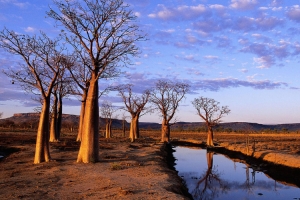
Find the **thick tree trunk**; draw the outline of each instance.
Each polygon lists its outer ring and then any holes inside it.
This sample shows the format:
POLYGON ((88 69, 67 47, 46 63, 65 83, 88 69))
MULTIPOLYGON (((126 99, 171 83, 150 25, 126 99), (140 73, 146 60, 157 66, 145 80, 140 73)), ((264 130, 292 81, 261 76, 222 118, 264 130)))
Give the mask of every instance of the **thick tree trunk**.
POLYGON ((41 111, 39 123, 38 128, 36 143, 36 147, 34 160, 34 164, 37 164, 43 162, 47 162, 50 160, 49 143, 49 120, 50 100, 50 96, 45 99, 44 98, 43 104, 42 111, 41 111))
POLYGON ((56 136, 59 141, 61 133, 62 117, 62 97, 60 96, 59 95, 58 108, 57 122, 56 129, 57 129, 56 132, 57 135, 56 136))
POLYGON ((111 128, 112 122, 111 121, 107 121, 106 124, 106 132, 105 137, 107 138, 111 138, 112 137, 112 133, 111 128))
POLYGON ((80 115, 79 124, 78 133, 76 141, 81 141, 82 135, 82 130, 84 118, 86 103, 87 92, 84 92, 82 96, 81 105, 80 115))
POLYGON ((138 116, 132 116, 132 118, 130 126, 130 130, 129 137, 131 140, 131 142, 134 142, 137 137, 137 133, 139 129, 138 126, 138 116))
POLYGON ((77 160, 77 162, 81 162, 85 163, 96 162, 99 160, 99 114, 98 91, 98 81, 95 74, 93 74, 90 84, 89 90, 87 95, 85 109, 83 122, 82 131, 81 143, 77 160))
POLYGON ((214 146, 213 141, 213 132, 212 127, 209 126, 208 129, 207 144, 207 146, 212 146, 213 147, 214 146))
POLYGON ((170 142, 170 127, 169 123, 165 120, 163 120, 162 123, 162 127, 161 134, 162 132, 161 142, 170 142))
POLYGON ((58 141, 57 134, 57 107, 58 101, 57 94, 52 95, 54 96, 53 105, 51 116, 50 133, 50 137, 49 141, 52 142, 56 142, 58 141))

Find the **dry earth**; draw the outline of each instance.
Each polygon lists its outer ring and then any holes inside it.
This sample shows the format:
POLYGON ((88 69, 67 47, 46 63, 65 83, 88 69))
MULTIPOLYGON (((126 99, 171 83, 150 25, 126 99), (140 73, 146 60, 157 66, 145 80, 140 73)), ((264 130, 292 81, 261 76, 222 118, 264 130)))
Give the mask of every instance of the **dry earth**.
POLYGON ((163 149, 163 144, 157 142, 152 138, 141 139, 136 142, 131 144, 127 139, 121 138, 105 139, 101 137, 100 144, 100 162, 92 164, 84 164, 76 163, 76 159, 79 147, 78 143, 74 141, 76 137, 73 135, 67 135, 63 136, 61 142, 51 144, 51 156, 53 161, 41 164, 33 164, 34 151, 35 145, 35 133, 0 133, 0 152, 9 155, 0 161, 0 199, 189 199, 183 195, 182 184, 180 179, 174 170, 169 169, 166 163, 166 153, 163 149))
MULTIPOLYGON (((85 164, 75 163, 80 143, 75 142, 76 135, 64 134, 60 142, 50 144, 52 162, 34 165, 33 161, 35 144, 35 132, 19 133, 0 132, 0 156, 6 154, 5 158, 0 159, 0 199, 187 199, 181 181, 176 172, 167 166, 167 155, 165 146, 159 142, 159 132, 141 132, 142 138, 133 143, 126 139, 114 134, 114 138, 110 139, 100 138, 100 162, 92 164, 85 164)), ((215 142, 220 146, 235 152, 241 152, 249 156, 291 166, 300 171, 300 135, 274 135, 270 134, 258 135, 232 134, 223 134, 215 133, 215 142), (248 148, 245 144, 248 140, 248 148)), ((181 133, 175 132, 171 134, 173 140, 202 144, 206 139, 206 133, 181 133)))

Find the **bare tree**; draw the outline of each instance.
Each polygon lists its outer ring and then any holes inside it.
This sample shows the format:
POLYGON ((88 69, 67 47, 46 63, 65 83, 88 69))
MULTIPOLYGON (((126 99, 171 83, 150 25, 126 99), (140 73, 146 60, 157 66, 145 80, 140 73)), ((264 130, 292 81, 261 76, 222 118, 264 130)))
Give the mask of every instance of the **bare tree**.
POLYGON ((43 33, 39 36, 32 36, 18 34, 5 28, 5 29, 0 32, 0 46, 9 52, 22 58, 25 64, 20 64, 20 68, 8 70, 4 73, 16 82, 25 90, 41 96, 42 102, 42 106, 37 135, 34 163, 46 162, 50 160, 49 145, 49 121, 50 99, 51 93, 60 72, 61 61, 63 49, 60 47, 59 39, 53 40, 48 37, 43 33))
POLYGON ((127 136, 126 135, 126 122, 127 124, 126 118, 129 117, 124 114, 126 113, 123 113, 122 116, 122 129, 123 137, 127 136))
POLYGON ((173 118, 177 109, 178 109, 179 103, 182 100, 189 89, 189 85, 184 83, 175 82, 169 81, 159 80, 156 84, 155 88, 151 93, 150 100, 155 106, 159 111, 161 113, 162 121, 162 134, 161 141, 164 142, 169 142, 170 140, 170 131, 171 121, 173 118))
POLYGON ((147 103, 150 95, 150 91, 146 90, 144 93, 139 96, 135 94, 132 93, 132 85, 125 85, 117 88, 122 99, 125 105, 125 110, 129 112, 131 116, 131 120, 129 138, 131 139, 131 143, 135 141, 135 139, 139 138, 139 116, 140 118, 142 111, 144 115, 152 109, 144 107, 147 103))
POLYGON ((111 130, 113 114, 116 110, 113 106, 111 102, 105 101, 104 101, 101 106, 100 109, 101 116, 103 117, 106 123, 105 128, 106 126, 106 130, 105 137, 107 138, 111 138, 112 134, 112 130, 111 130))
POLYGON ((50 116, 51 116, 50 128, 50 132, 49 141, 52 142, 56 142, 58 141, 57 128, 57 121, 58 111, 57 113, 58 97, 57 91, 58 89, 58 85, 56 85, 53 89, 53 101, 52 108, 50 116))
POLYGON ((230 108, 229 110, 228 106, 224 106, 220 107, 218 102, 211 98, 199 97, 200 98, 195 98, 192 102, 193 106, 197 109, 197 113, 204 121, 206 125, 208 130, 207 145, 208 146, 214 146, 213 141, 213 127, 220 123, 221 122, 221 118, 230 113, 230 108))
POLYGON ((66 29, 65 33, 68 42, 86 65, 90 73, 89 86, 86 99, 84 113, 82 128, 82 135, 80 148, 77 161, 86 163, 99 161, 99 103, 98 101, 99 93, 98 78, 109 78, 111 74, 118 74, 118 67, 128 64, 130 57, 135 56, 138 52, 136 42, 144 38, 138 34, 138 26, 132 23, 137 18, 134 14, 122 0, 111 0, 103 1, 85 0, 81 1, 77 0, 71 1, 53 0, 58 9, 50 9, 48 15, 53 18, 66 29))
POLYGON ((70 94, 72 94, 73 88, 73 83, 74 83, 71 78, 67 72, 67 68, 71 68, 74 64, 69 58, 62 58, 62 68, 59 76, 58 77, 57 82, 54 88, 53 89, 53 102, 51 115, 50 130, 50 142, 55 142, 59 140, 60 138, 61 127, 62 121, 63 98, 70 94))
POLYGON ((68 68, 69 71, 72 78, 73 78, 74 82, 77 87, 74 87, 72 94, 81 96, 81 107, 80 112, 79 125, 77 137, 76 141, 81 141, 82 135, 82 131, 84 115, 86 103, 87 96, 89 87, 89 83, 91 78, 91 73, 87 65, 85 63, 80 62, 85 60, 83 59, 79 59, 72 67, 68 68))
POLYGON ((3 114, 3 112, 0 112, 0 120, 2 118, 3 114))

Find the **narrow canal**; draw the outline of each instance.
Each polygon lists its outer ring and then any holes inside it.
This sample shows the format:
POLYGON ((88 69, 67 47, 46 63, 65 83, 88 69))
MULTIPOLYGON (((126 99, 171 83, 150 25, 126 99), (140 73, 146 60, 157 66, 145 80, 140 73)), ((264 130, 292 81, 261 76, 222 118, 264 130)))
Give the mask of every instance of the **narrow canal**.
POLYGON ((226 200, 234 200, 238 199, 242 200, 263 199, 271 199, 300 200, 300 188, 295 186, 281 183, 267 176, 257 167, 252 167, 248 166, 243 163, 231 160, 223 155, 210 152, 205 149, 184 147, 178 146, 174 148, 175 152, 173 154, 176 159, 176 163, 175 167, 179 174, 185 182, 190 194, 196 199, 203 200, 215 200, 219 199, 226 200))

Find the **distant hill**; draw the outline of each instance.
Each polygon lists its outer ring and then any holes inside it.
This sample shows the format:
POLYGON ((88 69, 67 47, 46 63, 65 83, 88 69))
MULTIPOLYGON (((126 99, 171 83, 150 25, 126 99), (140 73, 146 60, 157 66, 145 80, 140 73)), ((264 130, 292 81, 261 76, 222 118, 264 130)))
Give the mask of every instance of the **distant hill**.
MULTIPOLYGON (((38 113, 15 113, 12 117, 4 118, 5 119, 0 119, 0 124, 12 124, 12 123, 18 126, 21 126, 25 124, 32 124, 32 126, 36 127, 38 123, 40 114, 38 113)), ((79 119, 79 115, 63 114, 62 119, 62 123, 66 125, 78 126, 79 119)), ((113 119, 113 121, 112 126, 115 128, 121 128, 122 126, 122 121, 117 119, 113 119)), ((101 127, 105 125, 105 119, 100 117, 99 122, 101 127)))
MULTIPOLYGON (((215 130, 232 132, 230 131, 291 131, 300 131, 300 123, 286 124, 268 125, 255 123, 241 122, 232 122, 228 123, 222 123, 215 127, 214 128, 215 130)), ((3 119, 0 119, 0 124, 12 122, 16 125, 22 126, 20 124, 31 123, 37 125, 39 118, 39 113, 16 113, 11 117, 3 119)), ((184 130, 193 130, 191 131, 200 130, 205 130, 205 122, 177 122, 176 124, 172 125, 171 129, 184 130)), ((63 124, 69 124, 78 125, 79 119, 79 115, 63 114, 63 124)), ((141 129, 153 130, 157 130, 161 129, 161 123, 143 122, 139 123, 141 129)), ((122 128, 122 120, 114 119, 112 124, 113 128, 122 128)), ((100 118, 100 126, 104 126, 106 121, 102 118, 100 118)), ((127 122, 127 127, 129 127, 129 122, 127 122)))
MULTIPOLYGON (((242 122, 231 122, 227 123, 221 123, 215 127, 214 128, 215 130, 226 131, 270 131, 268 130, 277 131, 300 131, 300 123, 286 124, 267 125, 263 124, 256 123, 242 122)), ((184 130, 189 129, 202 128, 206 127, 204 122, 178 122, 174 127, 175 129, 175 127, 179 128, 181 126, 184 130)))

